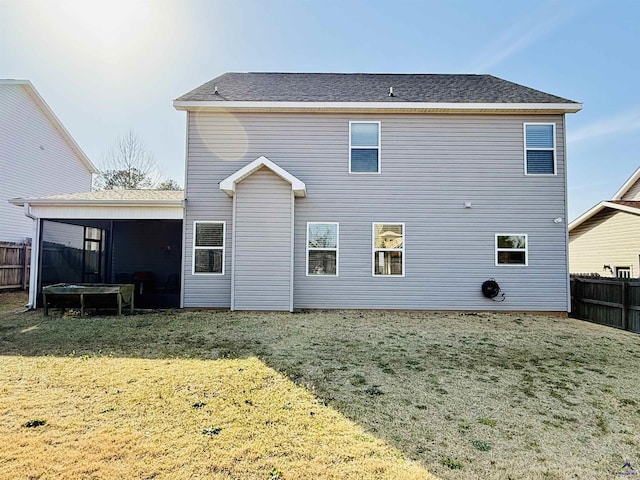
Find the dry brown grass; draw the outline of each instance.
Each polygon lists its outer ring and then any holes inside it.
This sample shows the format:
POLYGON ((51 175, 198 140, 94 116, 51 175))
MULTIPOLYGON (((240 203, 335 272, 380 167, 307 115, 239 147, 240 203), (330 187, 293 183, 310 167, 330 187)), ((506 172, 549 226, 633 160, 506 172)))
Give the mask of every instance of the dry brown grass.
MULTIPOLYGON (((72 399, 81 397, 86 424, 77 425, 76 438, 87 440, 104 418, 121 427, 105 431, 98 449, 113 443, 115 452, 130 435, 141 447, 126 454, 141 474, 204 475, 190 461, 204 455, 202 444, 212 448, 227 435, 235 453, 225 457, 219 452, 212 456, 228 469, 217 473, 223 478, 267 478, 271 468, 281 468, 285 478, 348 478, 348 472, 359 478, 426 478, 426 469, 442 479, 526 479, 615 478, 624 461, 640 465, 640 336, 571 319, 530 314, 521 314, 330 311, 295 314, 261 314, 221 312, 167 312, 126 317, 42 317, 40 312, 0 316, 0 367, 11 379, 26 378, 30 391, 20 393, 15 381, 3 384, 1 426, 17 407, 3 396, 21 394, 26 405, 39 398, 39 384, 74 405, 72 399), (156 443, 144 436, 164 410, 177 427, 158 426, 172 432, 156 443), (58 372, 87 365, 86 377, 62 381, 45 367, 58 364, 58 372), (387 465, 385 472, 367 469, 364 452, 376 445, 383 450, 373 458, 387 465), (124 398, 143 387, 148 393, 143 403, 131 396, 131 412, 108 398, 124 398), (240 383, 245 371, 253 367, 258 386, 271 379, 255 393, 240 383), (141 471, 153 457, 153 445, 168 446, 177 454, 157 456, 157 467, 141 471), (208 437, 201 435, 202 424, 222 427, 221 434, 208 437), (308 417, 333 419, 303 428, 308 417), (346 422, 347 435, 330 429, 337 422, 346 422), (252 435, 251 451, 243 451, 246 435, 252 435), (207 403, 203 410, 190 408, 193 400, 207 403), (200 398, 208 388, 217 393, 209 400, 200 398), (109 382, 124 393, 115 395, 105 385, 109 382), (422 463, 424 471, 407 462, 402 457, 422 463), (341 442, 348 438, 358 443, 350 447, 341 442), (262 423, 277 418, 276 426, 262 423), (174 409, 166 399, 176 399, 174 409), (276 431, 279 441, 267 434, 276 431), (332 468, 320 469, 328 461, 332 468), (316 470, 294 470, 305 466, 316 470)), ((58 423, 56 410, 42 403, 42 411, 26 412, 9 424, 22 435, 44 435, 47 430, 58 431, 62 440, 70 434, 71 412, 58 423), (49 423, 42 428, 24 429, 15 426, 42 415, 49 423)), ((121 464, 98 454, 96 462, 105 468, 121 464)), ((26 449, 12 456, 32 458, 26 449)))
POLYGON ((220 360, 162 360, 101 357, 27 357, 5 356, 0 360, 0 436, 3 446, 0 452, 0 478, 120 479, 125 478, 239 478, 246 479, 353 478, 432 478, 418 463, 405 461, 402 454, 346 419, 333 409, 320 404, 313 396, 255 358, 220 360), (23 426, 30 420, 45 420, 45 425, 32 428, 23 426))

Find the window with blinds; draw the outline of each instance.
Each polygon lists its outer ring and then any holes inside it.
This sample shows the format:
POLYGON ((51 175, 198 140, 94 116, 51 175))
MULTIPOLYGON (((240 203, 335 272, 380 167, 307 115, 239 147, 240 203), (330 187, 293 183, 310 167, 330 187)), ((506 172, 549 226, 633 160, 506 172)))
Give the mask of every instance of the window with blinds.
POLYGON ((524 123, 525 147, 525 175, 556 175, 555 123, 524 123))
POLYGON ((225 222, 195 221, 194 226, 193 270, 193 274, 224 274, 224 252, 225 222))

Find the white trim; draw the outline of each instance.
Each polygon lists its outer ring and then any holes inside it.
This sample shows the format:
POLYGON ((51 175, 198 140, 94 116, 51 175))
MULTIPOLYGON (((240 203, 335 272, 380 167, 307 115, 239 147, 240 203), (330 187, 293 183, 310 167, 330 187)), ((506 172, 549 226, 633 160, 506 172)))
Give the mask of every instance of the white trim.
POLYGON ((372 250, 371 264, 372 272, 372 277, 393 278, 405 278, 405 259, 406 235, 405 222, 372 222, 372 236, 371 240, 372 250), (402 232, 403 240, 401 249, 393 248, 375 248, 375 225, 402 225, 402 232), (396 252, 400 251, 402 255, 402 275, 386 274, 376 274, 375 272, 376 252, 385 252, 387 251, 396 252))
POLYGON ((349 161, 348 168, 349 174, 361 175, 362 174, 366 175, 369 174, 380 174, 381 172, 381 121, 361 121, 355 120, 353 121, 349 121, 349 161), (351 167, 352 161, 352 149, 373 149, 377 149, 378 154, 377 157, 377 171, 373 172, 367 172, 369 171, 361 172, 354 172, 351 167), (352 146, 351 142, 352 136, 352 126, 354 123, 359 124, 377 124, 378 128, 378 144, 375 146, 352 146))
POLYGON ((139 207, 181 207, 184 199, 149 199, 145 200, 139 199, 112 199, 108 200, 104 199, 58 199, 36 198, 17 198, 8 200, 12 205, 22 206, 27 202, 32 206, 58 206, 81 207, 99 207, 106 206, 139 207))
POLYGON ((524 157, 524 172, 525 176, 557 176, 557 152, 556 129, 556 124, 553 122, 525 122, 523 125, 523 135, 524 157), (534 147, 527 148, 527 125, 548 125, 552 126, 553 148, 544 147, 546 148, 534 147), (527 151, 552 151, 553 155, 553 173, 548 174, 548 173, 541 174, 537 173, 528 173, 527 156, 527 151))
POLYGON ((294 216, 295 196, 293 191, 291 192, 290 211, 290 300, 289 311, 292 312, 294 311, 294 256, 295 234, 295 221, 294 216))
POLYGON ((629 265, 625 265, 615 266, 615 264, 613 268, 614 270, 614 276, 617 278, 633 278, 633 266, 629 265), (622 277, 618 274, 620 270, 628 270, 629 274, 629 277, 623 276, 622 277))
POLYGON ((227 111, 234 110, 257 111, 287 110, 296 111, 341 111, 351 113, 359 113, 373 110, 388 111, 408 111, 412 113, 445 113, 449 112, 466 113, 573 113, 582 110, 582 104, 574 102, 558 103, 484 103, 420 102, 327 102, 283 101, 182 101, 174 100, 173 105, 176 110, 212 110, 227 111))
POLYGON ((624 196, 628 191, 640 178, 640 169, 639 167, 615 194, 611 200, 622 200, 624 196))
MULTIPOLYGON (((568 159, 566 135, 566 113, 562 119, 564 154, 563 162, 564 174, 564 180, 563 184, 564 188, 564 219, 568 219, 568 159)), ((571 300, 571 281, 569 269, 569 233, 568 228, 565 228, 565 277, 566 290, 567 312, 571 313, 572 309, 571 300)))
POLYGON ((186 275, 185 271, 186 265, 186 253, 187 247, 185 242, 187 229, 186 214, 186 197, 188 176, 187 171, 187 166, 189 154, 189 119, 190 113, 186 111, 185 140, 184 173, 184 195, 185 199, 182 203, 183 214, 182 229, 182 248, 181 269, 180 300, 180 308, 184 308, 185 292, 185 279, 186 275))
POLYGON ((640 215, 640 208, 617 204, 609 201, 604 201, 599 203, 583 214, 571 222, 568 227, 568 231, 570 232, 594 216, 605 208, 610 208, 616 210, 623 211, 629 213, 640 215))
POLYGON ((223 276, 225 273, 225 264, 226 242, 226 221, 217 221, 195 220, 193 222, 192 256, 192 275, 210 275, 223 276), (223 229, 222 236, 222 247, 215 247, 211 246, 201 247, 196 246, 196 229, 198 224, 222 224, 223 229), (221 268, 221 272, 195 272, 196 254, 196 250, 222 250, 221 268))
POLYGON ((256 159, 220 182, 219 187, 222 190, 229 196, 234 196, 236 188, 236 184, 240 182, 261 168, 266 167, 281 178, 290 184, 293 192, 296 197, 306 197, 306 186, 303 182, 264 156, 261 156, 256 159))
POLYGON ((529 254, 529 249, 528 234, 520 233, 496 233, 495 236, 494 251, 495 249, 495 266, 500 267, 524 267, 528 266, 529 254), (510 252, 525 252, 525 264, 514 264, 498 263, 498 253, 503 251, 510 252), (498 247, 498 237, 506 237, 512 236, 523 237, 525 238, 525 248, 510 248, 498 247))
POLYGON ((56 130, 58 131, 90 173, 94 174, 98 173, 98 169, 93 164, 64 126, 29 80, 4 79, 0 81, 0 85, 18 85, 24 87, 27 91, 28 95, 32 98, 56 130))
POLYGON ((333 222, 313 221, 311 222, 307 222, 306 227, 306 252, 305 273, 307 277, 316 277, 314 278, 323 277, 334 278, 339 276, 339 222, 333 222), (336 248, 309 248, 309 225, 336 225, 336 248), (336 274, 309 274, 309 251, 335 251, 336 255, 336 274))
POLYGON ((36 309, 38 285, 40 250, 41 238, 40 240, 41 232, 41 218, 33 218, 31 249, 29 287, 29 301, 28 299, 29 308, 36 309))
POLYGON ((231 267, 231 281, 230 304, 230 310, 233 311, 235 310, 235 277, 236 255, 236 208, 237 198, 235 195, 232 199, 232 244, 231 267))

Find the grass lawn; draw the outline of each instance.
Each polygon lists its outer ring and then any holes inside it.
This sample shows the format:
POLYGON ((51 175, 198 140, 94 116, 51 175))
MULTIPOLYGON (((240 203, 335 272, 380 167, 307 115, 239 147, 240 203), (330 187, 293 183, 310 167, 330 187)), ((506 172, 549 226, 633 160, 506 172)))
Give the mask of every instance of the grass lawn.
POLYGON ((617 478, 625 461, 640 468, 640 336, 571 319, 531 314, 327 311, 292 314, 213 311, 148 313, 121 317, 42 316, 42 312, 12 313, 24 299, 0 293, 0 443, 0 478, 218 478, 263 479, 333 478, 430 479, 530 479, 617 478))

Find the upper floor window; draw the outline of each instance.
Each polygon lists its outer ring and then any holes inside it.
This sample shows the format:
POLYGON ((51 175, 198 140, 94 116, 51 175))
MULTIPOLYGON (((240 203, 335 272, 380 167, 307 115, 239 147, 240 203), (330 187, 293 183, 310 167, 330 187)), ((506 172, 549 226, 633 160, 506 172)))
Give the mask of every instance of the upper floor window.
POLYGON ((526 234, 496 234, 495 257, 495 262, 496 266, 501 265, 522 265, 526 266, 528 263, 528 243, 526 234))
POLYGON ((524 123, 525 143, 525 174, 530 175, 552 175, 556 174, 555 124, 551 123, 524 123))
POLYGON ((373 276, 404 276, 404 223, 393 223, 389 224, 377 223, 373 223, 373 276))
POLYGON ((194 228, 193 268, 193 274, 224 274, 224 250, 225 222, 199 221, 194 221, 194 228))
POLYGON ((380 173, 380 122, 363 122, 353 121, 349 123, 350 129, 350 152, 349 173, 380 173))
POLYGON ((338 276, 338 223, 307 222, 307 275, 325 275, 338 276))

